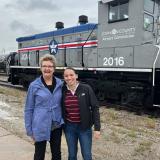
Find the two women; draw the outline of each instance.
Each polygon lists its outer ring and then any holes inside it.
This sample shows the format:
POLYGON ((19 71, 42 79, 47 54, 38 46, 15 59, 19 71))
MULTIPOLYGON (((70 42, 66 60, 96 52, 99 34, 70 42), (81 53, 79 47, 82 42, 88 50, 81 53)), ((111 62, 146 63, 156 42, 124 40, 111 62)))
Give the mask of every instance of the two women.
POLYGON ((65 135, 68 147, 68 160, 77 160, 77 155, 78 139, 81 147, 81 152, 84 160, 92 160, 92 155, 91 151, 92 143, 92 126, 94 123, 94 134, 95 138, 100 138, 100 119, 98 103, 95 95, 93 91, 89 85, 81 83, 77 81, 77 74, 73 68, 69 68, 65 69, 64 74, 65 83, 62 90, 62 84, 61 80, 54 76, 55 66, 55 60, 53 56, 49 55, 44 55, 46 56, 42 57, 40 63, 42 75, 30 84, 28 91, 25 108, 25 124, 27 135, 31 137, 35 142, 35 149, 34 160, 44 160, 45 157, 46 143, 49 140, 51 149, 52 156, 52 160, 61 160, 61 141, 63 118, 65 122, 64 129, 65 135))

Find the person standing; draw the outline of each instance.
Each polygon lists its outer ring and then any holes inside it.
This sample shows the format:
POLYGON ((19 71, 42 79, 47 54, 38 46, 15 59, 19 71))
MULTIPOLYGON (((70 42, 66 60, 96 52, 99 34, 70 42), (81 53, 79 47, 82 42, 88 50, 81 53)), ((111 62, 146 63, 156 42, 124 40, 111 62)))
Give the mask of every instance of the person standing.
POLYGON ((66 84, 66 85, 63 86, 62 105, 62 114, 65 121, 64 130, 65 135, 67 144, 68 146, 68 160, 77 160, 78 142, 79 140, 81 149, 82 156, 84 160, 92 160, 92 154, 91 150, 92 146, 92 126, 94 123, 94 136, 96 139, 100 137, 100 118, 98 102, 96 97, 91 87, 88 85, 77 81, 78 75, 77 77, 76 71, 72 68, 69 67, 64 70, 64 80, 66 84))
POLYGON ((27 135, 31 137, 35 143, 35 147, 34 160, 44 160, 45 158, 46 145, 47 141, 49 141, 52 155, 52 160, 61 160, 61 142, 62 128, 62 124, 64 123, 61 112, 61 107, 62 87, 63 83, 60 79, 54 76, 54 73, 56 65, 55 57, 53 55, 47 54, 40 58, 40 67, 42 74, 42 75, 32 82, 29 87, 26 99, 25 109, 24 112, 25 126, 27 135))

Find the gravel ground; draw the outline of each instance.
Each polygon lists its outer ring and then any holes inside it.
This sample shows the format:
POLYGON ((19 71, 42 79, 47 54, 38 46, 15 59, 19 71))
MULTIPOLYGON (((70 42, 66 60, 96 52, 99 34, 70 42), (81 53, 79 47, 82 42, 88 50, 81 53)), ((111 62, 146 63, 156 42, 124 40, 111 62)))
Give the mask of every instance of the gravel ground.
MULTIPOLYGON (((146 111, 141 109, 137 112, 129 111, 123 107, 106 105, 100 108, 101 120, 102 129, 101 132, 101 138, 98 140, 93 139, 93 159, 96 160, 160 160, 160 112, 158 109, 153 111, 146 111)), ((16 135, 32 143, 32 141, 26 136, 24 128, 23 115, 23 110, 26 93, 25 91, 21 91, 14 89, 9 89, 5 87, 0 87, 0 126, 6 129, 16 135)), ((62 146, 62 154, 64 160, 68 159, 67 158, 67 149, 65 139, 63 135, 62 146)), ((81 160, 80 152, 77 159, 81 160)), ((49 153, 49 148, 47 148, 47 152, 49 153)))

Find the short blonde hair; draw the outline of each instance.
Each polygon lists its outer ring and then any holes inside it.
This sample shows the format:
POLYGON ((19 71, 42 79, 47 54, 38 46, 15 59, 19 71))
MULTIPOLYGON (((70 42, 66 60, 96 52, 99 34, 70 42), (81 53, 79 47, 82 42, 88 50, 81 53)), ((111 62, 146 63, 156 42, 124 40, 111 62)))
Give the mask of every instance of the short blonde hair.
POLYGON ((40 58, 40 63, 39 64, 41 68, 42 66, 43 61, 49 61, 53 63, 53 66, 55 69, 56 65, 56 59, 53 55, 49 54, 46 54, 40 58))

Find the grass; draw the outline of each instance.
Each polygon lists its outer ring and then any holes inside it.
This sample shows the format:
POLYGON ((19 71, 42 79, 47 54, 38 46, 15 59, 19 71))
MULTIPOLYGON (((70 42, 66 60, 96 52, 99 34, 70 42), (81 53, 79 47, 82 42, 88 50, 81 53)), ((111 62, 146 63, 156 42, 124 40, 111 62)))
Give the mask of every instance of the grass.
MULTIPOLYGON (((157 137, 158 140, 160 136, 160 132, 156 129, 157 123, 158 123, 156 118, 151 118, 146 115, 142 116, 136 115, 133 113, 128 112, 124 111, 118 111, 113 108, 108 108, 110 109, 101 110, 101 118, 102 122, 106 124, 106 130, 108 127, 108 132, 104 134, 103 132, 103 138, 107 141, 111 141, 117 144, 117 145, 122 143, 131 143, 136 147, 134 152, 137 154, 145 152, 146 150, 150 150, 152 143, 149 141, 154 138, 152 137, 157 137), (136 144, 139 142, 138 147, 136 144), (146 137, 148 141, 145 141, 146 139, 146 137), (139 141, 143 141, 144 139, 144 142, 141 142, 139 141)), ((155 141, 156 143, 156 138, 155 141)))
POLYGON ((130 130, 127 135, 132 138, 136 138, 137 136, 136 132, 134 130, 130 130))
MULTIPOLYGON (((0 93, 8 96, 12 96, 18 99, 19 103, 23 103, 24 99, 24 98, 26 95, 26 91, 18 90, 13 88, 3 87, 0 86, 0 93)), ((10 102, 9 98, 8 101, 10 102)))
POLYGON ((155 129, 156 125, 156 121, 153 117, 152 119, 150 118, 146 118, 145 121, 145 126, 148 128, 155 129))
POLYGON ((135 149, 135 155, 139 154, 143 154, 146 150, 147 151, 151 150, 152 142, 148 141, 143 141, 139 143, 139 144, 135 149))
POLYGON ((5 93, 3 89, 2 91, 0 88, 0 94, 4 94, 5 93))
POLYGON ((120 136, 119 138, 118 134, 113 131, 112 130, 111 136, 111 140, 115 143, 119 144, 121 141, 120 136))
POLYGON ((19 90, 13 88, 3 87, 0 86, 0 93, 4 93, 6 95, 17 96, 21 97, 19 96, 23 96, 22 93, 25 94, 25 91, 19 90))
POLYGON ((101 114, 101 121, 102 123, 106 122, 111 123, 119 118, 118 117, 118 116, 116 112, 112 109, 105 109, 107 110, 103 113, 99 113, 101 114), (105 116, 104 117, 104 115, 105 115, 105 116))

